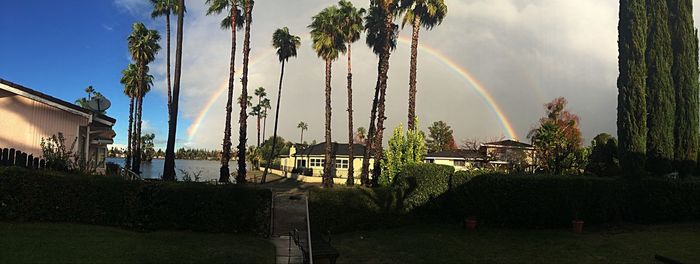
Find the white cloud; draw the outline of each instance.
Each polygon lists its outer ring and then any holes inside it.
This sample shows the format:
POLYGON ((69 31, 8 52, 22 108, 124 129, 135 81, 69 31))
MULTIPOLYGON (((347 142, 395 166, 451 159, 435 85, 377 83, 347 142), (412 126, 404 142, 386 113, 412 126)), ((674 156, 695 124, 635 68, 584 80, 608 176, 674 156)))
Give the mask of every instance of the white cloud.
POLYGON ((134 16, 142 16, 145 14, 149 14, 150 12, 151 5, 150 1, 146 0, 114 0, 115 5, 125 11, 134 16))

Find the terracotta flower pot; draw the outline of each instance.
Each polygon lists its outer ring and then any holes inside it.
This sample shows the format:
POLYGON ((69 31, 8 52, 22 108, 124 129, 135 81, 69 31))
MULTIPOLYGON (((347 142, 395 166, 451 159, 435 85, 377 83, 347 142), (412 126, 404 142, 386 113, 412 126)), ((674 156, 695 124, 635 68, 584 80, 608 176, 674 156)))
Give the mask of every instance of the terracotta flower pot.
POLYGON ((584 221, 578 220, 573 220, 572 223, 573 228, 573 232, 577 234, 581 234, 583 230, 584 221))
POLYGON ((475 230, 477 226, 477 222, 478 223, 476 219, 472 219, 470 218, 465 220, 465 227, 470 230, 475 230))

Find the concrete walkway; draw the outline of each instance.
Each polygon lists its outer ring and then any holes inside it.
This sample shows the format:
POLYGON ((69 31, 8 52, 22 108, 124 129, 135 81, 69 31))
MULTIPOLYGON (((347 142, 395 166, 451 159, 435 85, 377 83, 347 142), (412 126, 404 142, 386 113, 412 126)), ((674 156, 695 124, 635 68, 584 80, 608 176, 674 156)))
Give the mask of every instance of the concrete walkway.
POLYGON ((295 228, 299 231, 301 236, 306 236, 307 232, 306 214, 306 193, 303 186, 294 180, 288 179, 278 179, 264 185, 273 191, 273 206, 272 233, 271 240, 276 249, 276 263, 281 264, 299 264, 303 263, 303 256, 297 245, 292 241, 290 235, 295 228))

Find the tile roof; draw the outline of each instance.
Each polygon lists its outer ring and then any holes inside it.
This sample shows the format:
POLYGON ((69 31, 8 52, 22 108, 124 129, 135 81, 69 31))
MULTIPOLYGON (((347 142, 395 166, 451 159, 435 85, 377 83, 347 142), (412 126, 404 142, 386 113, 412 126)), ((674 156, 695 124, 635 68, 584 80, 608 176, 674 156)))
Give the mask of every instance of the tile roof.
POLYGON ((448 150, 444 151, 440 151, 426 154, 426 158, 455 158, 472 159, 476 159, 483 158, 482 156, 478 151, 474 150, 448 150))
POLYGON ((503 146, 508 147, 527 148, 531 148, 534 146, 529 144, 517 141, 511 140, 503 140, 501 141, 493 142, 482 144, 485 146, 503 146))

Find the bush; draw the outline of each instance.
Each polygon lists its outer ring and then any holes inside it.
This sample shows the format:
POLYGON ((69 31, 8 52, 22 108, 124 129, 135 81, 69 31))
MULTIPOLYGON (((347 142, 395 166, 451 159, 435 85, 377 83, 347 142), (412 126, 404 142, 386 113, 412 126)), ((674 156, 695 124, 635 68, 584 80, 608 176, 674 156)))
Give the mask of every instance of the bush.
POLYGON ((309 195, 309 211, 311 224, 314 230, 320 230, 321 232, 330 231, 334 233, 359 230, 373 229, 386 226, 398 220, 398 216, 394 209, 396 204, 394 195, 389 188, 361 188, 341 188, 327 189, 315 188, 310 190, 309 195))
POLYGON ((632 202, 630 211, 627 218, 630 221, 645 223, 672 222, 677 221, 696 221, 700 220, 700 181, 696 179, 682 180, 654 179, 643 179, 638 182, 632 183, 631 193, 630 198, 632 202))
POLYGON ((450 187, 454 171, 454 167, 445 165, 440 165, 425 163, 420 164, 413 164, 404 166, 396 177, 392 187, 396 190, 399 206, 404 212, 410 212, 417 208, 425 206, 429 207, 435 204, 436 199, 446 193, 450 187))
POLYGON ((623 184, 617 180, 598 178, 566 176, 522 176, 500 175, 486 175, 476 177, 467 184, 456 189, 451 198, 452 210, 459 218, 476 217, 485 223, 518 227, 529 226, 542 227, 567 226, 575 218, 583 219, 588 223, 608 223, 621 221, 628 198, 623 184))
POLYGON ((186 230, 216 232, 253 232, 265 235, 269 230, 269 220, 271 194, 269 190, 248 188, 229 185, 215 186, 202 183, 179 183, 127 181, 117 178, 101 176, 77 176, 41 171, 32 171, 14 168, 0 170, 0 220, 21 221, 44 221, 82 223, 123 227, 140 230, 186 230))

